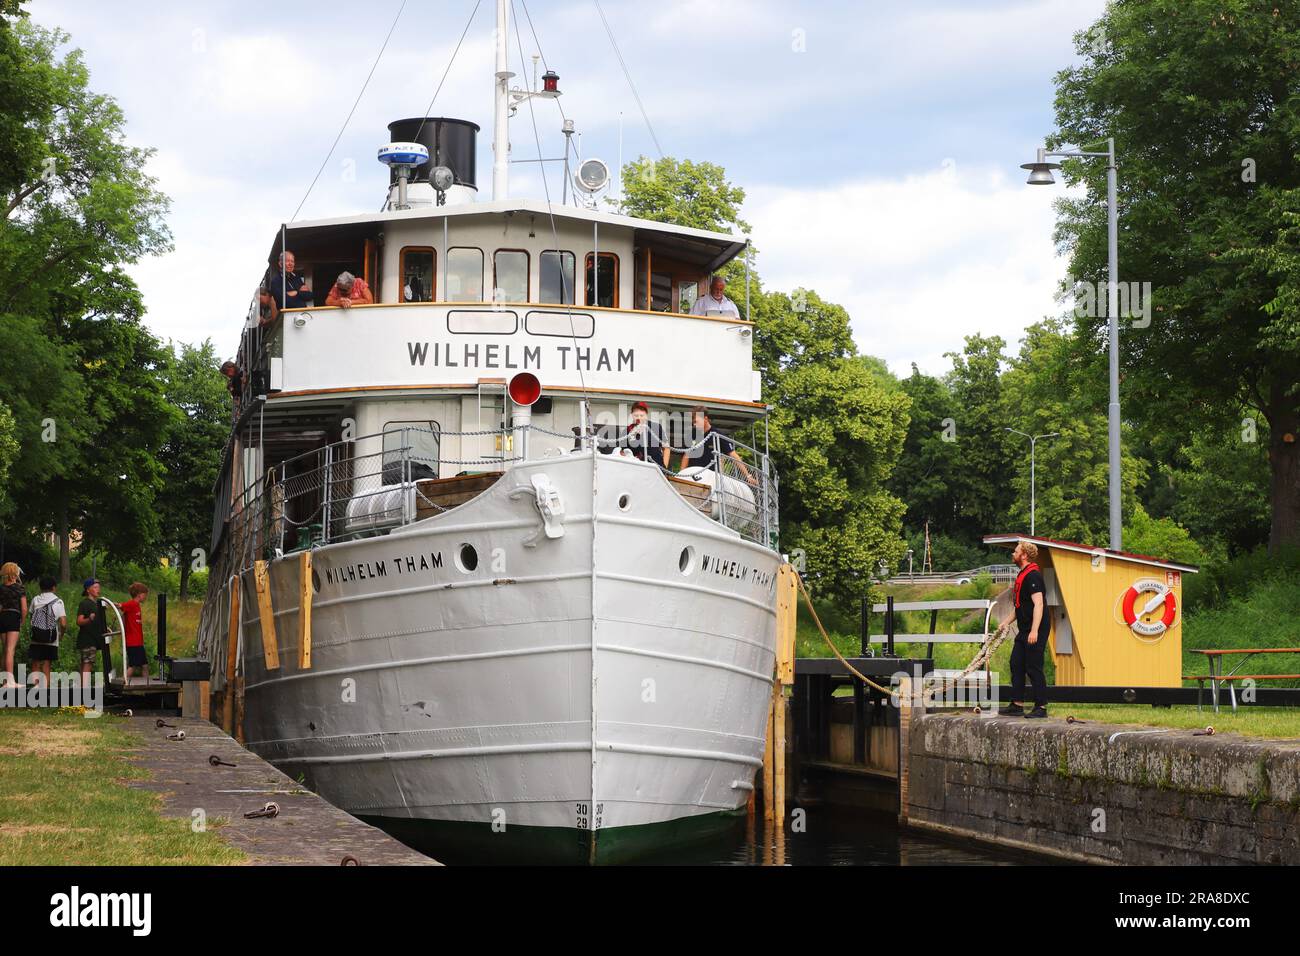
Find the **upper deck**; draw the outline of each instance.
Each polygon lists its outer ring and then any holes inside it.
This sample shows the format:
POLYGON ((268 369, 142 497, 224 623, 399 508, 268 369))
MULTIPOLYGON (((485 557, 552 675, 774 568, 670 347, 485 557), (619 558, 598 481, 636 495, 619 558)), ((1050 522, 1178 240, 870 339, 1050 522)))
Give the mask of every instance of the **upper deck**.
MULTIPOLYGON (((752 358, 752 326, 742 317, 686 314, 714 271, 746 250, 744 237, 686 228, 588 209, 514 200, 435 206, 289 224, 278 234, 267 262, 276 263, 283 247, 295 254, 295 271, 309 279, 317 305, 287 309, 272 323, 260 326, 257 302, 250 308, 243 351, 267 369, 275 402, 348 393, 411 391, 467 392, 525 369, 537 375, 546 393, 584 392, 726 406, 744 416, 759 414, 761 397, 752 358), (343 309, 323 304, 328 291, 343 270, 365 279, 376 303, 343 309)), ((744 288, 727 290, 744 316, 744 288)))

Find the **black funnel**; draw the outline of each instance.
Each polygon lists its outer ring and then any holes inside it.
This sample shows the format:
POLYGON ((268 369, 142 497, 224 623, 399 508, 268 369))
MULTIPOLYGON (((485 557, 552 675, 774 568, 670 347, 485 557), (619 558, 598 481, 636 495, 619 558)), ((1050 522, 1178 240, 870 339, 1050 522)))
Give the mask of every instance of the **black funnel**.
MULTIPOLYGON (((429 163, 413 168, 408 183, 429 182, 431 170, 440 165, 451 168, 455 184, 476 189, 476 136, 480 128, 477 124, 462 120, 437 117, 417 118, 393 121, 388 126, 391 142, 414 142, 425 146, 429 153, 429 163)), ((398 182, 397 169, 390 167, 390 187, 398 182)))

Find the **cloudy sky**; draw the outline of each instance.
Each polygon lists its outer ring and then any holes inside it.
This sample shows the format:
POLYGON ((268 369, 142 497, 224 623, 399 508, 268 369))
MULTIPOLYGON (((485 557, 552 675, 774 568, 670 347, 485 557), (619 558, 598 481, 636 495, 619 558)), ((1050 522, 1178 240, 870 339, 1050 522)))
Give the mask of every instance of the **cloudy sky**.
MULTIPOLYGON (((947 370, 943 355, 976 331, 1018 342, 1026 326, 1059 310, 1052 294, 1065 269, 1051 242, 1053 190, 1027 188, 1020 168, 1052 128, 1053 75, 1075 61, 1071 37, 1100 15, 1104 0, 879 0, 808 2, 753 0, 601 0, 603 8, 664 154, 719 163, 748 194, 743 210, 761 252, 757 265, 769 289, 809 288, 849 309, 859 347, 906 375, 913 361, 929 373, 947 370)), ((285 3, 211 0, 161 4, 139 0, 38 0, 27 7, 38 24, 63 27, 85 54, 95 90, 113 95, 125 110, 131 141, 158 149, 152 169, 171 200, 175 251, 135 267, 155 332, 178 341, 213 339, 221 353, 233 352, 245 308, 278 225, 293 216, 362 86, 402 1, 285 3)), ((474 0, 408 0, 392 38, 348 127, 297 218, 377 211, 384 200, 385 171, 373 158, 391 120, 424 111, 474 6, 474 0)), ((657 152, 592 0, 531 0, 527 5, 546 63, 560 74, 564 109, 582 133, 582 154, 608 160, 628 159, 657 152)), ((432 112, 480 123, 479 181, 489 192, 493 1, 483 1, 432 112)), ((546 155, 563 153, 558 111, 542 103, 537 116, 546 155)), ((537 155, 531 124, 523 111, 511 128, 516 158, 537 155)), ((512 194, 542 197, 534 167, 514 166, 512 194)), ((523 55, 539 52, 525 21, 523 55)), ((512 41, 512 69, 520 73, 518 48, 512 41)))

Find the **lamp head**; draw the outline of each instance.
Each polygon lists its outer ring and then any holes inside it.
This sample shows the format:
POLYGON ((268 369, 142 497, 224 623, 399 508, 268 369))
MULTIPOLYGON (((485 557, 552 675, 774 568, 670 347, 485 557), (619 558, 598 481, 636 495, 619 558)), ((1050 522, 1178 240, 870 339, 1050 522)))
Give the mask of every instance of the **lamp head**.
POLYGON ((1060 168, 1060 164, 1047 162, 1045 148, 1038 148, 1035 162, 1020 165, 1022 169, 1028 170, 1030 174, 1027 180, 1027 184, 1034 185, 1052 185, 1055 181, 1051 171, 1060 168))

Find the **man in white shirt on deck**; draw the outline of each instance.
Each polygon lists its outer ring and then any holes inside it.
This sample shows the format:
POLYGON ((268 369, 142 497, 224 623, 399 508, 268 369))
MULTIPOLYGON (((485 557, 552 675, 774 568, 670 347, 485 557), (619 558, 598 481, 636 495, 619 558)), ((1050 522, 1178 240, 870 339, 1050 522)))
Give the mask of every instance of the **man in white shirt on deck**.
POLYGON ((721 276, 716 274, 710 277, 709 289, 708 293, 696 299, 691 308, 691 315, 728 315, 739 318, 739 312, 737 306, 725 294, 725 279, 721 276))

